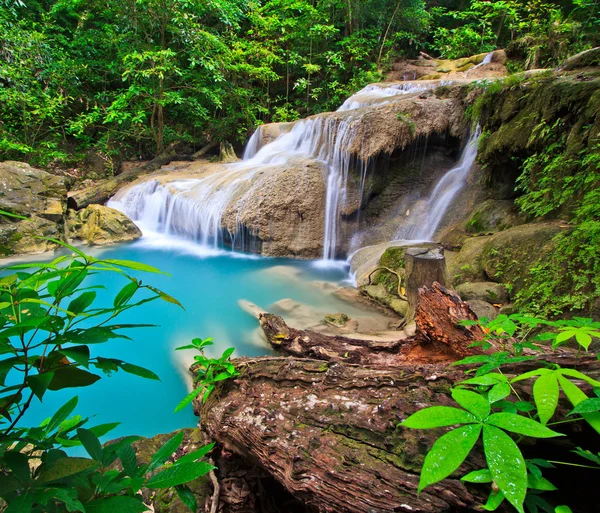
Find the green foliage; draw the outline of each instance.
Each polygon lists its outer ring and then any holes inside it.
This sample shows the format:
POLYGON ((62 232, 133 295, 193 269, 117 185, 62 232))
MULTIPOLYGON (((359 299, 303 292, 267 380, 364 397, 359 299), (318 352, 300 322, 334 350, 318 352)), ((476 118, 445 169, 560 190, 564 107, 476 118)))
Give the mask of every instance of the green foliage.
MULTIPOLYGON (((530 356, 523 356, 524 348, 533 353, 540 351, 540 343, 551 340, 553 349, 572 340, 583 350, 588 351, 593 338, 600 338, 600 323, 594 323, 591 319, 577 318, 567 321, 549 321, 519 314, 509 316, 503 315, 494 320, 464 321, 464 325, 480 324, 487 336, 479 343, 485 350, 498 345, 505 350, 468 357, 453 365, 476 366, 465 372, 475 375, 465 380, 452 390, 452 398, 461 408, 446 406, 434 406, 417 411, 399 425, 407 428, 418 429, 453 428, 437 439, 425 457, 419 485, 419 491, 457 472, 481 436, 487 468, 473 471, 462 477, 463 482, 493 485, 487 501, 483 508, 490 511, 495 510, 505 499, 520 513, 554 509, 538 494, 557 489, 542 474, 541 468, 554 466, 545 460, 526 460, 519 447, 522 437, 547 438, 562 435, 548 427, 571 421, 585 421, 600 434, 600 382, 572 368, 562 368, 557 365, 547 365, 510 378, 502 372, 501 366, 534 359, 530 356), (565 419, 549 422, 557 413, 560 389, 574 408, 565 419), (533 380, 533 404, 523 401, 515 388, 516 383, 533 380), (593 387, 596 397, 589 398, 579 383, 593 387), (553 330, 532 335, 533 331, 542 326, 553 330)), ((596 465, 600 465, 600 456, 579 448, 574 453, 596 465)), ((569 511, 567 506, 559 506, 555 511, 569 511)))
POLYGON ((179 411, 188 405, 198 396, 203 393, 202 402, 205 402, 215 388, 217 383, 239 375, 239 373, 229 359, 234 352, 234 348, 229 348, 224 351, 220 357, 215 359, 207 357, 204 353, 205 349, 213 344, 212 338, 204 339, 197 338, 192 340, 191 344, 176 348, 176 350, 185 350, 190 349, 198 351, 200 354, 195 356, 192 366, 196 375, 194 382, 197 387, 180 402, 176 407, 175 412, 179 411))
POLYGON ((157 451, 149 465, 138 465, 132 443, 140 437, 127 437, 103 447, 99 439, 119 423, 89 426, 89 419, 73 414, 78 404, 77 396, 73 397, 40 425, 32 427, 23 426, 21 420, 33 401, 42 401, 50 391, 89 386, 106 374, 121 371, 148 379, 160 379, 151 370, 117 359, 91 355, 90 348, 116 338, 129 338, 122 332, 141 325, 114 322, 122 313, 150 301, 161 300, 178 304, 174 298, 128 274, 129 270, 154 273, 159 271, 153 267, 135 262, 92 258, 73 246, 65 246, 74 254, 59 257, 49 263, 27 263, 8 266, 0 279, 0 495, 8 505, 7 511, 48 513, 70 511, 93 513, 112 512, 141 512, 149 510, 142 502, 141 488, 174 488, 191 503, 186 483, 209 472, 214 467, 200 460, 213 446, 207 446, 172 463, 166 462, 183 441, 183 431, 176 435, 157 451), (121 274, 127 283, 115 296, 112 306, 96 305, 96 290, 85 286, 86 277, 107 272, 121 274), (90 457, 71 457, 63 449, 81 445, 90 457))

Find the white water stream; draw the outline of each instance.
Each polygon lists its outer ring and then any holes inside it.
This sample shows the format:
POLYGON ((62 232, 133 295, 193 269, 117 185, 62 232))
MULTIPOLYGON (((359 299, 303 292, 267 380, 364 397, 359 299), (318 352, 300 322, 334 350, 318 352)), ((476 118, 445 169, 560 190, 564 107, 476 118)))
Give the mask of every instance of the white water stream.
MULTIPOLYGON (((294 159, 315 159, 327 165, 327 189, 324 219, 323 260, 334 260, 338 241, 338 229, 341 207, 346 203, 348 175, 352 165, 358 165, 361 178, 359 190, 362 199, 368 164, 352 158, 349 150, 357 133, 354 121, 359 116, 322 114, 295 122, 290 130, 263 146, 263 129, 259 127, 247 144, 242 162, 217 166, 204 177, 170 182, 163 185, 157 180, 143 182, 117 194, 108 205, 123 211, 146 231, 183 236, 205 246, 216 248, 223 246, 223 216, 225 212, 238 212, 251 193, 248 186, 256 172, 272 166, 284 165, 294 159)), ((420 92, 440 85, 440 83, 400 83, 387 86, 369 85, 345 101, 337 112, 349 111, 370 105, 386 103, 395 96, 420 92)), ((451 177, 461 173, 454 168, 438 185, 429 202, 432 210, 420 226, 419 238, 427 239, 432 235, 456 192, 451 193, 451 189, 460 187, 462 183, 458 177, 456 184, 451 177)), ((231 236, 234 242, 245 234, 240 222, 231 236)), ((463 156, 464 166, 469 168, 476 155, 463 156)), ((471 140, 467 148, 477 148, 471 140)))
POLYGON ((478 125, 471 135, 463 151, 459 162, 442 177, 429 196, 407 215, 407 222, 398 231, 395 238, 399 240, 415 240, 430 241, 435 233, 449 208, 456 196, 465 185, 468 174, 476 159, 478 144, 481 133, 481 129, 478 125))

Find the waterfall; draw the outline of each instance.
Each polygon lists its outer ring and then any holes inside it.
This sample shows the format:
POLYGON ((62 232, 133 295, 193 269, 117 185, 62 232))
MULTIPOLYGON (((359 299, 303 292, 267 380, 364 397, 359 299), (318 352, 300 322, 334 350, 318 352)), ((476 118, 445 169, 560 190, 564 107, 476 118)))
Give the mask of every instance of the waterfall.
POLYGON ((482 129, 478 125, 469 138, 458 163, 441 178, 427 199, 414 207, 413 212, 408 213, 407 223, 397 231, 395 238, 401 240, 420 240, 427 241, 431 240, 448 209, 459 192, 464 186, 470 170, 476 159, 478 144, 482 129))
MULTIPOLYGON (((349 150, 356 137, 355 121, 361 114, 348 113, 344 116, 329 114, 319 115, 292 123, 291 129, 263 146, 263 130, 259 126, 248 142, 242 162, 222 165, 214 172, 205 178, 183 180, 162 184, 157 180, 144 182, 118 194, 109 202, 109 206, 121 210, 145 229, 169 235, 180 235, 204 245, 219 247, 223 245, 223 233, 222 220, 225 210, 233 210, 244 201, 244 189, 257 171, 268 166, 285 165, 289 160, 297 157, 315 159, 325 163, 328 171, 326 178, 326 201, 324 219, 323 260, 334 259, 337 245, 340 211, 347 199, 349 169, 355 164, 360 165, 360 201, 364 191, 368 162, 356 162, 349 150)), ((353 111, 369 105, 386 103, 385 99, 400 95, 422 92, 440 83, 410 83, 369 85, 346 100, 337 112, 353 111)), ((233 244, 248 237, 247 233, 237 234, 243 224, 238 222, 235 233, 230 234, 233 244)))
POLYGON ((467 70, 466 74, 468 74, 472 71, 479 68, 492 62, 493 54, 495 52, 491 52, 487 54, 486 55, 482 61, 482 62, 474 66, 468 70, 467 70))

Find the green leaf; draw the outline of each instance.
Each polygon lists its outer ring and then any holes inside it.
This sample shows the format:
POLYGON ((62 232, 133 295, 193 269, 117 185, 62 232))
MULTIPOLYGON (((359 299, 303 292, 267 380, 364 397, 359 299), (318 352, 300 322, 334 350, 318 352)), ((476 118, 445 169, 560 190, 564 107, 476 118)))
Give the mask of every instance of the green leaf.
POLYGON ((116 296, 113 302, 114 307, 119 307, 127 303, 139 288, 137 281, 132 281, 124 286, 119 292, 116 296))
POLYGON ((135 497, 121 495, 112 497, 95 499, 89 502, 84 504, 86 513, 141 513, 151 511, 143 504, 142 500, 135 497))
POLYGON ((193 462, 203 457, 211 451, 214 448, 215 444, 214 442, 181 457, 177 460, 176 464, 188 463, 193 462))
POLYGON ((198 509, 197 502, 196 498, 192 491, 186 486, 177 486, 176 489, 178 496, 185 506, 193 512, 196 513, 197 509, 198 509))
POLYGON ((166 488, 187 483, 207 474, 216 467, 206 462, 197 462, 195 463, 186 463, 169 467, 151 477, 146 483, 146 487, 151 489, 162 488, 166 488))
POLYGON ((54 376, 54 372, 46 372, 48 373, 37 374, 28 376, 26 380, 31 389, 41 402, 48 387, 54 376))
POLYGON ((488 497, 487 503, 481 507, 486 511, 494 511, 501 505, 505 498, 503 491, 494 492, 492 491, 488 497))
POLYGON ((78 345, 74 346, 60 349, 58 352, 69 358, 77 363, 86 367, 88 367, 89 363, 90 353, 89 347, 85 345, 78 345))
POLYGON ((588 334, 583 332, 577 332, 575 336, 578 343, 581 346, 587 351, 592 341, 592 337, 588 334))
POLYGON ((102 460, 102 447, 100 442, 98 438, 90 431, 82 428, 77 428, 77 435, 83 446, 91 457, 95 460, 101 462, 102 460))
POLYGON ((485 419, 490 413, 491 407, 488 399, 478 393, 463 389, 457 388, 452 390, 452 398, 464 408, 481 420, 485 419))
POLYGON ((152 266, 134 261, 113 259, 105 259, 97 261, 100 263, 104 262, 109 264, 134 270, 152 273, 159 274, 167 274, 152 266))
POLYGON ((476 483, 491 483, 493 480, 489 469, 482 469, 480 470, 473 471, 462 477, 461 481, 465 482, 476 483))
POLYGON ((559 389, 557 377, 554 373, 551 373, 540 376, 535 382, 533 386, 533 396, 541 423, 546 424, 554 414, 558 405, 559 395, 559 389))
POLYGON ((143 367, 136 365, 124 362, 122 362, 119 366, 121 369, 130 374, 149 379, 160 381, 160 378, 153 372, 143 367))
POLYGON ((528 477, 528 488, 536 490, 547 491, 553 491, 558 489, 546 479, 540 476, 540 477, 529 474, 528 477))
POLYGON ((48 483, 60 480, 79 473, 88 471, 98 466, 98 463, 93 460, 87 458, 69 457, 56 459, 50 466, 43 466, 36 481, 40 483, 48 483))
POLYGON ((487 420, 487 424, 501 428, 511 432, 527 436, 539 438, 548 438, 558 436, 565 436, 562 434, 554 431, 536 421, 518 414, 501 412, 490 415, 487 420))
POLYGON ((461 382, 461 384, 482 385, 495 385, 499 383, 506 383, 508 379, 504 375, 497 373, 490 373, 484 375, 475 377, 461 382))
POLYGON ((577 405, 570 414, 574 414, 576 413, 580 414, 585 413, 594 413, 600 411, 600 398, 590 398, 585 400, 584 400, 577 405))
POLYGON ((481 431, 481 426, 476 424, 469 424, 450 431, 439 438, 433 445, 431 449, 426 456, 421 474, 419 485, 419 491, 430 485, 435 483, 447 477, 459 468, 470 452, 478 439, 481 431))
POLYGON ((79 368, 71 366, 64 366, 55 370, 53 378, 48 387, 48 389, 54 391, 69 388, 83 387, 91 385, 100 379, 101 377, 79 368))
POLYGON ((73 411, 77 405, 79 397, 75 396, 66 403, 53 415, 46 428, 46 432, 50 433, 60 425, 64 420, 68 418, 73 411))
MULTIPOLYGON (((573 406, 576 407, 582 402, 588 398, 582 390, 569 380, 563 376, 559 376, 559 382, 564 393, 573 406)), ((600 434, 600 412, 595 413, 583 413, 581 414, 588 424, 600 434)))
POLYGON ((68 306, 67 310, 76 315, 81 313, 85 311, 94 301, 96 297, 96 292, 92 291, 88 291, 83 293, 79 296, 71 301, 68 306))
POLYGON ((87 429, 97 437, 103 436, 117 427, 122 423, 116 422, 114 423, 109 423, 101 424, 87 429))
POLYGON ((493 426, 485 425, 483 429, 483 441, 486 460, 494 481, 502 492, 507 500, 516 508, 519 513, 524 513, 523 504, 527 490, 527 469, 521 451, 511 437, 501 430, 493 426))
POLYGON ((138 471, 137 462, 137 458, 134 450, 131 444, 124 444, 117 448, 116 451, 125 471, 129 476, 134 477, 137 475, 138 471))
POLYGON ((450 426, 458 424, 466 424, 476 422, 475 416, 468 412, 457 408, 445 406, 434 406, 422 409, 411 415, 404 421, 400 425, 404 427, 416 429, 428 429, 440 427, 450 426))
POLYGON ((31 480, 29 461, 29 458, 24 454, 18 451, 12 450, 4 452, 4 460, 6 464, 12 471, 14 476, 18 478, 21 481, 26 483, 31 480))
POLYGON ((8 507, 4 511, 4 513, 31 513, 33 505, 33 501, 31 493, 25 493, 22 495, 17 497, 9 503, 8 507))
POLYGON ((511 386, 507 383, 498 383, 489 390, 488 395, 488 399, 490 403, 495 403, 507 397, 511 394, 511 386))
POLYGON ((166 462, 171 455, 177 450, 181 444, 183 440, 184 436, 184 431, 180 431, 166 442, 153 456, 150 462, 144 472, 150 472, 157 468, 166 462))
POLYGON ((184 398, 176 407, 174 411, 174 413, 176 413, 184 408, 188 405, 203 391, 203 387, 199 387, 195 389, 184 398))
POLYGON ((557 506, 555 509, 555 513, 573 513, 570 507, 569 507, 565 505, 560 505, 562 506, 557 506))

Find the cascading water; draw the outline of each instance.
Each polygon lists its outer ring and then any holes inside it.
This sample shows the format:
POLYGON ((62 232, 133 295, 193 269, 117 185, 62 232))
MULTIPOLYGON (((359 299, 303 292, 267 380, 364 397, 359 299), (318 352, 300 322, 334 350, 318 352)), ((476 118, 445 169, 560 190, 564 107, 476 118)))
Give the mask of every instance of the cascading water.
POLYGON ((401 240, 419 240, 428 241, 432 239, 442 220, 456 196, 466 183, 466 179, 477 155, 478 144, 481 133, 481 129, 478 125, 471 135, 463 151, 459 162, 442 177, 426 200, 415 206, 414 211, 408 214, 406 224, 398 230, 395 238, 401 240))
MULTIPOLYGON (((281 165, 295 158, 315 159, 326 164, 328 170, 326 179, 327 189, 324 221, 323 259, 330 260, 335 257, 338 237, 338 228, 341 206, 346 203, 348 189, 347 184, 350 167, 355 163, 349 150, 356 136, 353 114, 338 116, 325 114, 316 116, 294 123, 291 129, 262 147, 262 127, 258 128, 247 144, 242 162, 219 166, 219 170, 202 179, 181 180, 164 185, 155 180, 136 185, 111 200, 108 205, 124 212, 144 229, 160 233, 181 235, 204 245, 218 247, 223 245, 222 217, 226 209, 233 210, 245 200, 245 188, 256 172, 269 166, 281 165)), ((368 105, 385 103, 385 98, 424 91, 440 84, 426 83, 404 83, 386 86, 370 85, 346 100, 337 111, 342 112, 355 110, 368 105)), ((360 184, 359 189, 362 198, 368 163, 359 161, 360 184)))

